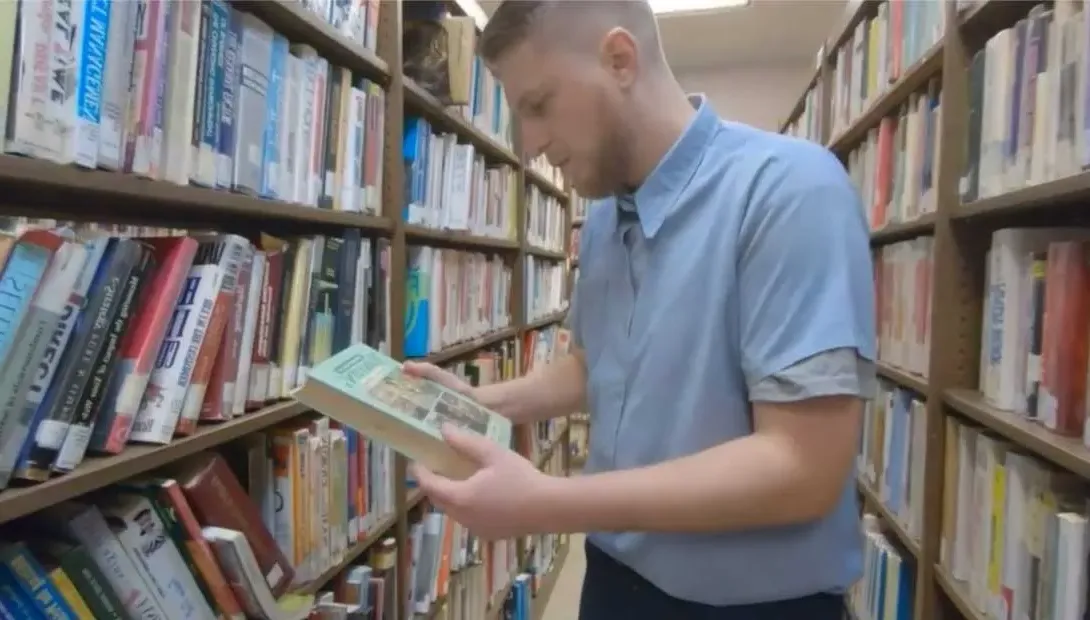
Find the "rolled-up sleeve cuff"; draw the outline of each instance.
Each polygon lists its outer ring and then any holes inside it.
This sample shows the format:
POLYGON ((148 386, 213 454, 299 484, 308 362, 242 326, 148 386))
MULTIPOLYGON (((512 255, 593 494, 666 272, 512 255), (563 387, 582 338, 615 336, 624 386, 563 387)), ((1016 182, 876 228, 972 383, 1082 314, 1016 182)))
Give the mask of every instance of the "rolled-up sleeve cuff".
POLYGON ((858 396, 865 399, 873 398, 877 388, 877 379, 875 363, 859 354, 855 348, 837 348, 811 356, 779 372, 764 378, 749 388, 751 402, 796 402, 818 397, 831 396, 858 396))

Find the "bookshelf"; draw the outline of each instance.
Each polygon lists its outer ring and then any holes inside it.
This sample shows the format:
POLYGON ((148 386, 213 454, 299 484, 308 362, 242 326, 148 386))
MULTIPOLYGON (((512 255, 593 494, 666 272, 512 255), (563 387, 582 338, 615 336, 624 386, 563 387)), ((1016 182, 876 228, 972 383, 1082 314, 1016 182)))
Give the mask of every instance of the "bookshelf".
MULTIPOLYGON (((116 52, 105 47, 116 31, 130 31, 133 25, 105 9, 138 4, 162 21, 159 37, 142 42, 148 65, 158 68, 146 70, 143 100, 132 104, 125 75, 124 101, 114 115, 125 124, 134 117, 130 132, 142 140, 160 131, 166 144, 159 171, 138 171, 125 147, 117 151, 121 164, 88 163, 33 139, 52 135, 19 121, 21 113, 30 109, 19 94, 32 91, 27 75, 21 88, 17 73, 7 80, 22 54, 20 45, 32 46, 28 6, 43 8, 49 19, 63 20, 60 1, 55 13, 52 3, 7 2, 0 7, 0 39, 13 49, 0 49, 0 118, 10 98, 12 116, 4 144, 18 132, 23 146, 0 153, 0 221, 9 229, 2 257, 20 246, 27 230, 51 231, 56 224, 73 226, 82 237, 89 229, 112 239, 146 237, 157 243, 179 238, 236 235, 247 240, 251 255, 262 254, 264 266, 272 265, 268 256, 283 256, 283 266, 290 261, 286 248, 354 238, 356 254, 338 254, 342 264, 352 261, 350 314, 354 340, 382 346, 396 357, 426 360, 477 378, 512 378, 550 356, 556 333, 566 315, 572 219, 571 194, 563 178, 543 162, 522 157, 517 128, 500 103, 480 104, 490 98, 494 85, 484 73, 475 73, 470 81, 483 92, 472 109, 447 105, 402 70, 406 4, 402 0, 366 0, 352 4, 361 13, 335 24, 332 3, 299 0, 209 0, 192 4, 198 8, 183 14, 180 0, 142 0, 136 4, 116 0, 78 0, 79 26, 100 26, 104 33, 102 41, 81 42, 70 56, 58 55, 49 62, 71 63, 76 82, 102 82, 94 96, 103 100, 95 125, 104 144, 110 99, 110 71, 116 52), (207 70, 228 74, 223 50, 214 50, 205 36, 221 43, 238 56, 232 121, 238 144, 228 149, 228 177, 242 169, 245 115, 260 116, 263 99, 267 123, 278 131, 262 127, 257 149, 265 152, 256 167, 261 188, 244 187, 235 178, 223 185, 213 171, 211 183, 196 183, 201 173, 197 146, 201 131, 216 124, 213 149, 225 121, 216 122, 223 104, 206 95, 203 105, 213 112, 202 121, 202 98, 207 70), (443 157, 427 161, 419 153, 412 161, 441 171, 436 195, 412 195, 414 170, 402 148, 409 130, 426 127, 426 138, 460 154, 470 177, 461 191, 468 197, 452 226, 438 195, 456 193, 442 181, 443 157), (410 291, 420 274, 438 264, 452 279, 460 279, 460 297, 475 279, 494 296, 470 299, 462 313, 450 313, 436 320, 431 334, 416 334, 405 317, 419 308, 420 290, 410 291), (342 86, 355 100, 318 111, 330 102, 324 87, 314 89, 315 122, 303 122, 302 108, 316 83, 295 80, 293 56, 303 75, 317 61, 316 74, 342 86), (273 60, 254 57, 243 47, 266 35, 272 41, 273 60), (255 99, 254 66, 267 72, 267 96, 255 99), (193 144, 174 124, 179 117, 193 117, 193 144), (189 171, 167 169, 193 148, 189 171), (299 122, 268 112, 284 101, 299 122), (186 75, 196 82, 192 89, 171 80, 186 75), (433 214, 418 218, 411 211, 421 204, 433 214), (309 151, 290 164, 293 152, 307 146, 309 151), (176 174, 188 177, 189 184, 165 179, 176 174), (190 36, 186 52, 175 37, 190 36), (266 246, 268 236, 286 245, 266 246), (435 262, 427 266, 420 247, 435 262), (103 43, 104 50, 92 50, 95 42, 103 43), (108 61, 99 71, 95 59, 108 61), (19 36, 13 28, 23 20, 19 36)), ((164 476, 180 478, 192 460, 222 454, 259 510, 265 510, 274 492, 252 488, 271 467, 270 447, 289 433, 300 433, 321 445, 327 456, 340 447, 361 459, 318 475, 344 475, 353 488, 306 496, 330 510, 332 506, 352 508, 352 489, 367 488, 366 509, 378 511, 365 515, 353 509, 353 518, 359 517, 346 536, 316 534, 299 545, 326 545, 325 555, 306 564, 306 578, 297 580, 279 600, 316 609, 331 601, 341 602, 350 573, 362 565, 374 565, 379 584, 396 584, 397 600, 387 601, 386 616, 478 620, 504 617, 504 606, 515 589, 519 596, 535 599, 530 607, 541 611, 566 556, 566 536, 504 541, 502 552, 471 558, 456 571, 442 569, 450 590, 432 593, 415 582, 423 574, 434 581, 438 574, 420 573, 411 552, 430 517, 427 501, 408 481, 405 460, 350 429, 331 427, 328 422, 290 399, 287 390, 274 389, 271 380, 257 397, 238 379, 245 406, 210 422, 201 414, 200 423, 186 434, 157 444, 126 442, 113 451, 88 451, 76 467, 61 475, 49 475, 32 484, 17 477, 7 488, 0 485, 0 543, 62 535, 52 525, 40 531, 35 528, 65 502, 95 503, 121 489, 136 495, 135 487, 164 476), (355 464, 363 464, 354 474, 347 473, 355 464)), ((520 450, 549 474, 566 475, 569 470, 569 425, 566 418, 520 430, 520 450)), ((259 282, 253 286, 254 316, 273 307, 286 309, 265 333, 275 341, 290 330, 286 310, 294 296, 286 280, 273 290, 259 282), (273 301, 260 302, 266 292, 273 301)), ((296 367, 321 360, 308 336, 314 308, 301 301, 296 367)), ((50 110, 51 118, 69 119, 57 135, 65 137, 84 117, 75 104, 93 96, 81 94, 78 85, 64 93, 73 107, 50 110)), ((136 318, 115 307, 117 355, 125 356, 126 332, 136 318)), ((240 299, 224 312, 237 317, 235 331, 254 330, 245 325, 249 314, 241 284, 235 289, 240 299)), ((481 25, 474 3, 430 1, 456 18, 467 14, 481 25)), ((216 352, 206 359, 210 392, 222 362, 216 352)), ((201 583, 200 599, 219 612, 219 601, 203 594, 203 576, 193 578, 201 583)), ((137 41, 122 42, 119 46, 130 63, 137 41)), ((221 319, 222 342, 229 342, 230 318, 221 319)), ((328 478, 309 478, 317 487, 339 487, 328 478)), ((155 296, 142 293, 134 297, 135 308, 155 296)), ((0 406, 0 438, 5 417, 15 414, 0 406)), ((150 345, 149 366, 158 351, 160 339, 150 345)), ((108 362, 97 361, 109 377, 116 371, 108 362)), ((55 138, 66 150, 75 138, 55 138)), ((210 525, 197 507, 199 525, 210 525)), ((264 358, 266 366, 280 364, 276 359, 264 358)), ((252 537, 253 556, 262 555, 252 537)), ((212 295, 209 303, 221 304, 221 296, 212 295)), ((0 607, 12 602, 0 593, 0 607)), ((205 353, 199 340, 193 353, 205 353)), ((189 560, 184 548, 174 554, 189 560)), ((249 346, 236 341, 236 352, 249 346)), ((95 142, 91 151, 106 152, 95 142)), ((2 338, 21 342, 13 333, 2 338)), ((186 534, 177 534, 181 546, 186 534)))
POLYGON ((1086 49, 1090 4, 1072 0, 1045 3, 986 0, 931 3, 863 0, 854 4, 842 27, 820 49, 813 76, 780 131, 825 145, 843 161, 860 190, 875 259, 881 389, 867 410, 858 468, 866 544, 865 577, 853 590, 850 611, 859 620, 876 620, 886 614, 927 620, 1083 617, 1086 612, 1088 483, 1090 476, 1090 440, 1086 431, 1086 255, 1086 201, 1090 194, 1090 159, 1086 49), (872 578, 877 570, 889 571, 881 593, 872 578))

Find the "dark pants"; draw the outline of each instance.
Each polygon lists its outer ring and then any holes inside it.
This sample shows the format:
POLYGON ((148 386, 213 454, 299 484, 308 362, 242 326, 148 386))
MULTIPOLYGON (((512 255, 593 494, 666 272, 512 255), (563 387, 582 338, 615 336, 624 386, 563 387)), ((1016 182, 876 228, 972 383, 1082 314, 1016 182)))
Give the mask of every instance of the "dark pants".
POLYGON ((841 620, 844 616, 844 596, 832 594, 817 594, 795 599, 768 603, 718 607, 677 599, 667 594, 592 544, 586 543, 586 570, 580 602, 579 620, 841 620))

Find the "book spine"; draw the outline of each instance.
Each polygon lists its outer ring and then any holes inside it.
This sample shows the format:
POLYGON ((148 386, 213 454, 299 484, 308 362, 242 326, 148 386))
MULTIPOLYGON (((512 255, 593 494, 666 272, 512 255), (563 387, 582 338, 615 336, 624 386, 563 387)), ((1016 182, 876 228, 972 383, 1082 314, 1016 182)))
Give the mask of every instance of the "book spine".
POLYGON ((51 42, 51 61, 52 77, 50 81, 50 100, 48 106, 59 151, 54 160, 59 163, 71 163, 73 159, 73 144, 77 113, 77 94, 81 72, 79 64, 83 31, 84 0, 57 0, 54 6, 53 21, 53 34, 51 42))
POLYGON ((77 165, 94 169, 97 165, 101 105, 110 21, 111 3, 107 0, 78 0, 85 5, 80 37, 82 41, 76 85, 76 104, 75 125, 70 147, 70 154, 77 165))
POLYGON ((92 615, 90 617, 96 620, 128 620, 128 615, 124 612, 124 607, 102 572, 82 545, 76 545, 59 557, 60 564, 70 579, 73 585, 89 608, 92 615))
POLYGON ((200 152, 202 137, 204 133, 204 117, 209 85, 208 74, 209 56, 212 50, 211 39, 211 32, 212 6, 210 0, 200 0, 200 22, 198 27, 196 72, 189 153, 189 181, 194 184, 200 185, 200 152))
POLYGON ((193 119, 196 106, 197 76, 200 53, 200 19, 201 3, 194 1, 173 3, 166 31, 169 44, 165 58, 164 85, 165 93, 159 97, 164 100, 159 103, 162 116, 161 129, 163 135, 162 162, 164 179, 179 185, 188 185, 191 175, 191 143, 194 132, 193 119))
POLYGON ((215 264, 221 275, 214 293, 212 310, 204 324, 198 318, 198 324, 203 333, 200 338, 199 348, 190 378, 189 384, 176 430, 178 435, 187 435, 195 432, 214 363, 224 339, 223 335, 233 308, 234 296, 242 264, 250 247, 249 242, 238 236, 231 235, 216 242, 216 259, 215 264))
POLYGON ((205 88, 204 97, 200 105, 202 130, 198 151, 198 170, 196 184, 207 187, 217 187, 217 151, 220 140, 220 125, 221 101, 223 89, 224 45, 231 10, 224 0, 210 0, 209 30, 204 69, 205 88))
POLYGON ((123 168, 128 129, 126 116, 131 92, 136 25, 136 15, 143 0, 133 0, 129 2, 110 3, 110 17, 105 59, 103 70, 98 136, 98 150, 96 162, 100 168, 117 171, 123 168))
POLYGON ((235 157, 232 175, 232 188, 237 191, 256 196, 261 194, 263 173, 262 166, 266 125, 266 107, 272 51, 272 31, 253 15, 243 15, 242 20, 242 32, 240 42, 240 71, 237 114, 238 124, 235 145, 235 157))
POLYGON ((218 187, 227 188, 232 187, 232 176, 236 159, 239 155, 236 149, 238 128, 240 123, 238 116, 238 109, 240 82, 240 51, 242 32, 242 17, 238 11, 231 9, 228 16, 223 37, 223 56, 220 91, 221 103, 219 113, 219 121, 216 169, 216 182, 218 187))
POLYGON ((239 350, 246 311, 248 289, 253 267, 254 257, 253 249, 247 245, 244 252, 235 286, 231 294, 224 334, 216 354, 208 386, 200 412, 200 419, 220 421, 230 419, 232 415, 237 374, 239 370, 239 350))
POLYGON ((288 40, 278 33, 273 33, 270 48, 270 57, 267 93, 265 101, 265 114, 266 122, 264 132, 263 161, 263 172, 261 184, 261 197, 273 199, 281 198, 280 189, 282 169, 281 161, 280 142, 281 114, 286 112, 280 108, 288 51, 288 40))
POLYGON ((240 345, 238 374, 235 381, 235 389, 233 397, 232 415, 241 415, 245 412, 253 374, 253 352, 258 330, 258 319, 263 304, 262 300, 266 274, 266 253, 256 251, 252 265, 250 279, 246 296, 245 313, 243 333, 240 345))

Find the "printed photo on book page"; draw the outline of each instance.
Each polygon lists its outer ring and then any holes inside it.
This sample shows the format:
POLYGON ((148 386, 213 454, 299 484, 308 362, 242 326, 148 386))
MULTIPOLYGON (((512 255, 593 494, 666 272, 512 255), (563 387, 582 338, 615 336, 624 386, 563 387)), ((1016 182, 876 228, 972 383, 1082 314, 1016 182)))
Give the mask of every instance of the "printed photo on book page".
MULTIPOLYGON (((511 426, 507 419, 481 406, 461 394, 430 381, 405 374, 399 362, 365 345, 356 345, 344 350, 314 368, 308 378, 308 383, 315 382, 338 391, 364 406, 374 409, 438 440, 442 439, 440 431, 443 424, 450 424, 486 437, 506 447, 510 446, 511 426)), ((323 411, 327 416, 338 418, 337 411, 323 411)), ((307 401, 305 389, 298 394, 301 401, 307 401)), ((365 434, 369 429, 357 428, 365 434)))

